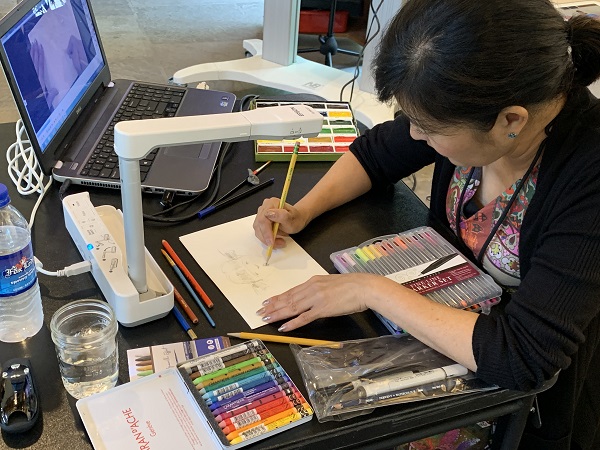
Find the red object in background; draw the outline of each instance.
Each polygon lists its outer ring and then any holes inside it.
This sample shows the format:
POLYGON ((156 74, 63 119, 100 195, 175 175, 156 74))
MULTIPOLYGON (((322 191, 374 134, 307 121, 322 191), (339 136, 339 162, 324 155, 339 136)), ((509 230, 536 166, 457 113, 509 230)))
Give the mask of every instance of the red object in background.
MULTIPOLYGON (((312 34, 326 34, 328 30, 330 10, 300 10, 299 33, 312 34)), ((349 11, 336 11, 335 16, 333 33, 341 33, 346 32, 348 23, 349 11)))

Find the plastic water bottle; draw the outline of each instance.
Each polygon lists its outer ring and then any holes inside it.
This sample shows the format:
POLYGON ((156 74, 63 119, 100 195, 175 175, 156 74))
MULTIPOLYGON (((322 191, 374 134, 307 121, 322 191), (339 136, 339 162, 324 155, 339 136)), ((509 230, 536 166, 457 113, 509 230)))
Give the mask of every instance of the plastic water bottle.
POLYGON ((43 313, 40 293, 31 243, 31 237, 26 220, 20 212, 11 205, 7 187, 0 183, 0 341, 7 342, 19 342, 37 333, 43 325, 43 313))

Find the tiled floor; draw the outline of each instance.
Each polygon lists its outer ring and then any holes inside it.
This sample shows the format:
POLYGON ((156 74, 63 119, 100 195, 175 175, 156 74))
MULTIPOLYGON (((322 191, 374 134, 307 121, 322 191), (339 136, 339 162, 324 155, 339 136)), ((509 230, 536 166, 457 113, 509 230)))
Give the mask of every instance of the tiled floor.
MULTIPOLYGON (((95 16, 113 79, 126 78, 165 83, 171 75, 178 70, 194 64, 244 58, 243 39, 262 38, 263 0, 91 0, 95 16)), ((209 87, 243 95, 248 93, 266 95, 281 92, 262 87, 239 82, 223 81, 210 81, 209 87)), ((0 77, 0 123, 17 121, 19 117, 5 79, 0 77)), ((430 188, 431 168, 427 168, 417 174, 416 192, 426 203, 430 188)), ((338 54, 334 58, 334 64, 337 68, 349 70, 355 65, 355 57, 338 54)), ((299 48, 318 47, 316 35, 299 35, 299 48)), ((4 16, 17 4, 17 0, 0 0, 0 16, 4 16)), ((357 43, 347 38, 337 37, 340 47, 357 50, 361 48, 357 43)), ((318 53, 303 53, 302 57, 323 63, 324 57, 318 53)), ((412 187, 412 180, 407 181, 412 187)))

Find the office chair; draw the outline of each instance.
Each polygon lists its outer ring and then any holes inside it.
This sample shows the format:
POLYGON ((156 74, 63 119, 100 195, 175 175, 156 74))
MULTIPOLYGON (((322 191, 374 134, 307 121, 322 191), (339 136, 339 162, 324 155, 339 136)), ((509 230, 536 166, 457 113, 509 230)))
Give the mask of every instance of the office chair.
POLYGON ((318 48, 299 49, 297 53, 305 53, 318 51, 325 56, 325 65, 332 67, 332 56, 338 53, 360 57, 360 53, 344 49, 340 49, 334 36, 334 29, 335 15, 337 4, 337 0, 332 0, 330 10, 328 27, 326 35, 320 35, 318 39, 321 44, 318 48))

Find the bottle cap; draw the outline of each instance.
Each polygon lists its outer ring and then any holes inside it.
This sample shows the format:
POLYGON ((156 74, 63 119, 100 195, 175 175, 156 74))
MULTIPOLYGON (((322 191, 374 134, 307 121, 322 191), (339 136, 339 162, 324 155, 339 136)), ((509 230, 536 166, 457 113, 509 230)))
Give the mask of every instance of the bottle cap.
POLYGON ((10 199, 7 188, 4 184, 0 183, 0 207, 3 207, 10 203, 10 199))

